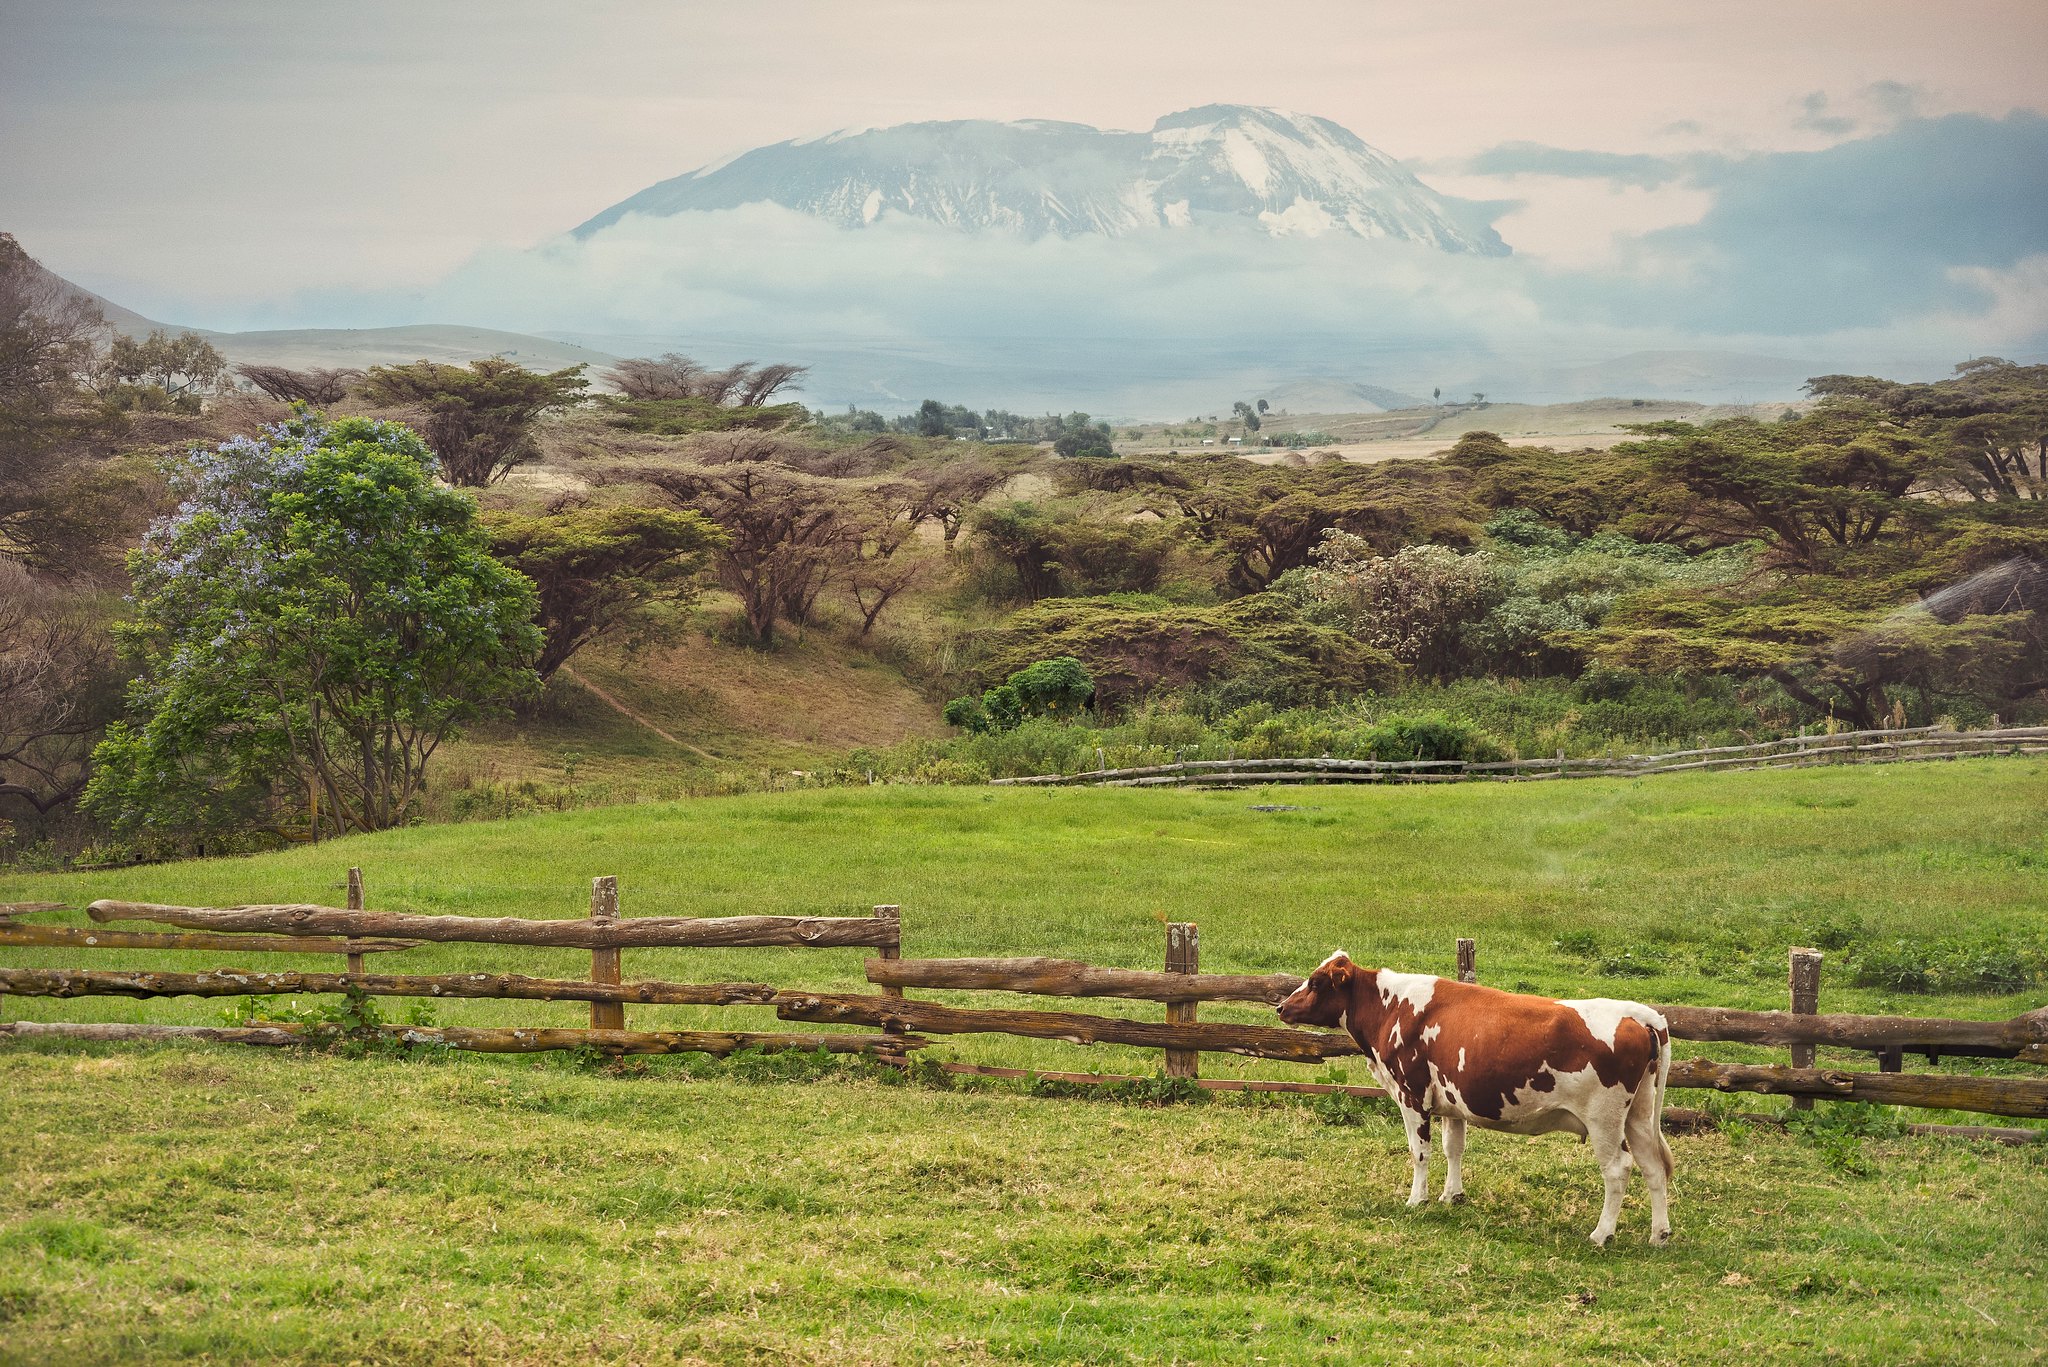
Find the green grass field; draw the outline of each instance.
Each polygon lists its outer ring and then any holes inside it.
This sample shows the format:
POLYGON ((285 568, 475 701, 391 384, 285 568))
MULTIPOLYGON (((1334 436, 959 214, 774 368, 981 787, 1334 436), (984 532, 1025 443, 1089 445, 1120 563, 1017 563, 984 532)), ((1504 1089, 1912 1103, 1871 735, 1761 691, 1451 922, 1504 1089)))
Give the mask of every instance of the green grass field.
MULTIPOLYGON (((1563 1139, 1474 1135, 1467 1206, 1405 1212, 1400 1132, 1383 1109, 1226 1101, 1163 1108, 1036 1096, 1010 1085, 946 1092, 841 1070, 821 1081, 762 1080, 758 1069, 660 1059, 621 1075, 517 1058, 361 1059, 201 1047, 126 1047, 0 1046, 0 1360, 571 1361, 1396 1361, 1435 1353, 1498 1360, 2032 1361, 2048 1314, 2048 1150, 1901 1137, 1885 1115, 1869 1137, 1748 1127, 1678 1138, 1677 1244, 1651 1251, 1639 1186, 1613 1250, 1586 1246, 1599 1184, 1583 1149, 1563 1139)), ((591 875, 618 874, 627 914, 831 913, 901 902, 908 955, 1047 954, 1157 967, 1165 918, 1200 922, 1205 970, 1305 970, 1334 946, 1405 969, 1447 971, 1456 935, 1476 936, 1486 981, 1550 993, 1760 1007, 1781 1006, 1787 945, 1830 945, 1823 1007, 2001 1018, 2042 1004, 2043 989, 1991 990, 2003 953, 2038 964, 2048 890, 2048 763, 2004 760, 1578 783, 1197 793, 878 788, 612 808, 484 825, 424 827, 275 855, 88 874, 0 877, 0 900, 335 901, 344 867, 364 866, 373 908, 481 914, 581 915, 591 875), (1919 953, 1946 966, 1934 993, 1852 983, 1860 968, 1919 953)), ((626 975, 847 988, 860 982, 859 951, 628 951, 626 975)), ((1156 1053, 955 1037, 929 1055, 1057 1069, 1154 1072, 1156 1053)), ((392 970, 587 973, 588 954, 445 944, 380 958, 392 970)), ((220 1002, 9 999, 9 1016, 213 1022, 220 1002)), ((7 965, 220 967, 222 955, 2 950, 7 965)), ((445 1022, 576 1024, 581 1007, 451 1001, 445 1022)), ((631 1007, 630 1025, 766 1024, 765 1011, 631 1007)), ((1313 1079, 1341 1072, 1209 1058, 1204 1071, 1313 1079)), ((1271 1020, 1255 1008, 1204 1008, 1205 1017, 1271 1020)), ((251 966, 334 966, 275 955, 251 966)), ((1768 1059, 1725 1045, 1683 1051, 1768 1059)))

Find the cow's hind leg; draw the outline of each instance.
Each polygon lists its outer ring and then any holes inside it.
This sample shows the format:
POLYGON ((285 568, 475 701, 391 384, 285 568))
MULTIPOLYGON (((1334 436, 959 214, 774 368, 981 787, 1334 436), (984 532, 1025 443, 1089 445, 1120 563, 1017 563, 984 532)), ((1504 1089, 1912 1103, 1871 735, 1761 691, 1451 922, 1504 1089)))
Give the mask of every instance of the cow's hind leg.
POLYGON ((1411 1158, 1412 1178, 1408 1206, 1413 1207, 1422 1205, 1427 1199, 1428 1171, 1430 1151, 1430 1117, 1426 1114, 1411 1110, 1403 1104, 1400 1109, 1407 1136, 1408 1149, 1411 1158))
POLYGON ((1462 1176, 1462 1161, 1466 1137, 1466 1121, 1460 1117, 1441 1118, 1443 1148, 1447 1164, 1447 1172, 1440 1199, 1448 1204, 1462 1202, 1465 1198, 1462 1176))
POLYGON ((1627 1130, 1628 1146, 1637 1159, 1636 1165, 1642 1173, 1651 1198, 1651 1243, 1663 1244, 1672 1237, 1669 1216, 1669 1184, 1673 1169, 1672 1155, 1662 1133, 1653 1087, 1645 1086, 1637 1094, 1628 1115, 1627 1130))
POLYGON ((1604 1201, 1599 1221, 1589 1238, 1597 1246, 1605 1246, 1614 1235, 1626 1187, 1630 1161, 1624 1142, 1623 1129, 1625 1114, 1601 1118, 1601 1123, 1594 1123, 1593 1117, 1587 1117, 1588 1140, 1600 1169, 1604 1185, 1604 1201))

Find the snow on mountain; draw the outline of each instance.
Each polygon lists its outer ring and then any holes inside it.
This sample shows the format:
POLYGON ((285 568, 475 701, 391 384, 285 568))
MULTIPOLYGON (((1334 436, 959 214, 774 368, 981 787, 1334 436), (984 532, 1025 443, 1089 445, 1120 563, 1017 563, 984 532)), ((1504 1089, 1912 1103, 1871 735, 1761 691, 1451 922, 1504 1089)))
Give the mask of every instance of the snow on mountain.
POLYGON ((1069 122, 969 120, 915 123, 776 143, 654 185, 579 225, 574 236, 585 238, 631 213, 660 217, 768 201, 853 228, 904 215, 966 230, 1006 230, 1030 237, 1128 234, 1193 226, 1254 226, 1273 236, 1335 234, 1421 243, 1453 253, 1501 257, 1510 249, 1469 207, 1432 191, 1390 158, 1330 120, 1247 106, 1210 105, 1163 117, 1149 132, 1106 131, 1069 122))

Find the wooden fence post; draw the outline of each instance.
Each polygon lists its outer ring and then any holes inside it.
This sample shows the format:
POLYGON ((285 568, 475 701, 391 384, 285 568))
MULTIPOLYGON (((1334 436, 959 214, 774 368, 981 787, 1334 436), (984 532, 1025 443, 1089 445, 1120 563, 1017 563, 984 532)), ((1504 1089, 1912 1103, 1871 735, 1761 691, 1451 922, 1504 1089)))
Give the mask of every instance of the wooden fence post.
MULTIPOLYGON (((1199 953, 1198 930, 1196 923, 1167 923, 1165 970, 1170 973, 1199 973, 1199 953)), ((1166 1075, 1170 1078, 1195 1078, 1199 1076, 1199 1050, 1166 1049, 1165 1054, 1166 1075)), ((1191 1024, 1197 1020, 1197 1004, 1192 1001, 1166 1003, 1166 1019, 1169 1024, 1191 1024)))
POLYGON ((1471 938, 1458 938, 1456 942, 1457 980, 1462 983, 1478 983, 1478 976, 1476 966, 1476 941, 1471 938))
MULTIPOLYGON (((616 876, 601 876, 593 880, 591 896, 590 917, 593 922, 609 922, 618 920, 619 902, 616 876)), ((615 947, 592 949, 591 954, 591 982, 617 985, 621 980, 621 951, 615 947)), ((623 1002, 592 1002, 590 1009, 590 1029, 621 1030, 625 1028, 624 1006, 623 1002)))
MULTIPOLYGON (((895 923, 895 942, 879 947, 878 957, 883 960, 901 960, 901 913, 900 904, 874 905, 873 912, 875 918, 895 923)), ((881 989, 884 996, 902 998, 904 993, 901 987, 886 986, 881 989)))
MULTIPOLYGON (((1789 950, 1788 987, 1791 1013, 1797 1015, 1812 1015, 1817 1013, 1823 955, 1819 949, 1796 947, 1789 950)), ((1797 1069, 1813 1067, 1816 1051, 1812 1044, 1790 1046, 1790 1064, 1797 1069)), ((1812 1108, 1812 1099, 1808 1097, 1795 1097, 1792 1104, 1795 1109, 1806 1110, 1812 1108)))
MULTIPOLYGON (((365 909, 363 876, 360 867, 350 867, 346 876, 346 909, 357 911, 365 909)), ((351 975, 365 972, 363 955, 358 952, 349 952, 346 958, 346 969, 351 975)))

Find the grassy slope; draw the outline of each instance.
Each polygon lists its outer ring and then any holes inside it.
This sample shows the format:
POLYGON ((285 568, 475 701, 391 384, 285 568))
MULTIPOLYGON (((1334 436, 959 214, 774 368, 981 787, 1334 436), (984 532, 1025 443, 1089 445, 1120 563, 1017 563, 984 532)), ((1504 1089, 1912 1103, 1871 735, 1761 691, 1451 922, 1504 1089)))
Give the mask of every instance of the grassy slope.
MULTIPOLYGON (((1562 1140, 1475 1136, 1470 1207, 1411 1216, 1398 1209, 1399 1136, 1385 1120, 1333 1129, 1302 1107, 1147 1110, 1001 1094, 949 1095, 860 1083, 760 1086, 663 1062, 637 1080, 482 1058, 436 1065, 199 1051, 11 1046, 0 1054, 0 1208, 0 1360, 88 1360, 206 1351, 233 1361, 278 1351, 311 1360, 582 1357, 914 1361, 1374 1360, 1445 1342, 1501 1358, 2025 1360, 2048 1308, 2043 1154, 1924 1140, 1869 1141, 1873 1176, 1848 1176, 1799 1139, 1737 1133, 1678 1139, 1680 1245, 1646 1250, 1637 1192, 1617 1252, 1582 1249, 1598 1186, 1581 1150, 1562 1140)), ((86 875, 0 878, 0 898, 329 899, 343 865, 365 866, 374 906, 428 911, 576 915, 590 874, 619 873, 629 913, 828 912, 901 901, 911 954, 1053 953, 1142 966, 1159 961, 1162 914, 1201 922, 1206 969, 1304 969, 1333 944, 1407 968, 1448 968, 1453 935, 1477 934, 1487 980, 1545 990, 1763 1006, 1781 1002, 1783 950, 1824 919, 1860 916, 1868 936, 2037 931, 2048 868, 2040 827, 2048 764, 1997 761, 1520 786, 1190 793, 844 790, 608 809, 488 825, 428 827, 271 856, 86 875), (1617 983, 1549 942, 1578 927, 1665 962, 1661 976, 1617 983), (1268 795, 1306 811, 1254 813, 1268 795)), ((851 985, 859 956, 845 951, 630 952, 628 974, 851 985)), ((1150 1071, 1157 1055, 1001 1040, 948 1040, 932 1051, 955 1057, 1150 1071)), ((495 967, 578 974, 587 955, 448 945, 388 958, 416 971, 495 967)), ((1835 979, 1825 1005, 2000 1016, 2038 1004, 2028 997, 1886 999, 1835 979)), ((40 1018, 209 1020, 212 1003, 7 1002, 40 1018)), ((572 1023, 574 1007, 451 1002, 444 1019, 572 1023)), ((633 1007, 634 1024, 707 1020, 710 1013, 633 1007)), ((12 950, 5 963, 78 963, 79 954, 12 950)), ((163 963, 179 956, 105 953, 93 964, 163 963)))
POLYGON ((692 626, 675 632, 673 639, 629 649, 604 643, 579 653, 538 717, 486 726, 445 748, 435 761, 431 817, 447 816, 456 792, 483 785, 531 781, 557 788, 576 786, 584 803, 662 797, 764 784, 764 772, 809 768, 861 746, 882 746, 944 731, 937 712, 894 668, 822 631, 789 640, 766 653, 714 641, 698 628, 726 609, 717 595, 692 626), (627 716, 579 684, 579 679, 594 685, 658 731, 627 716))

